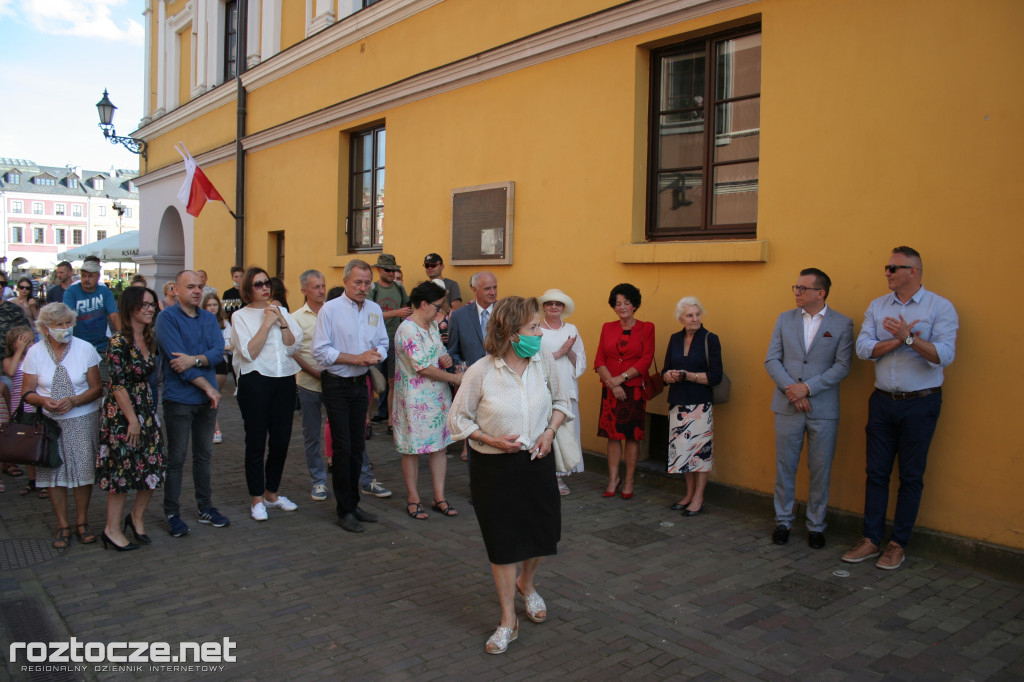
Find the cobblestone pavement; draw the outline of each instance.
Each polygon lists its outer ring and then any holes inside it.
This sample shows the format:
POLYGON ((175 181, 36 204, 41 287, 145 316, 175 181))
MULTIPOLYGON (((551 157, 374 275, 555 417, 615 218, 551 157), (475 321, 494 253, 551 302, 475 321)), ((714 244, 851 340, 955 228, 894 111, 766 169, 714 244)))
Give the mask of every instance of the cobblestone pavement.
MULTIPOLYGON (((675 493, 640 484, 634 500, 602 499, 604 479, 599 470, 570 477, 571 496, 563 498, 563 532, 558 556, 543 561, 536 586, 550 607, 547 623, 527 621, 520 602, 520 635, 504 656, 489 656, 482 647, 501 617, 489 567, 468 496, 468 475, 458 456, 449 460, 447 497, 462 513, 457 519, 433 513, 425 523, 406 516, 398 458, 379 425, 369 445, 379 480, 396 492, 392 499, 365 498, 363 506, 381 517, 361 535, 346 533, 334 524, 333 502, 311 501, 297 417, 281 492, 300 504, 294 513, 271 510, 268 523, 250 520, 242 465, 241 420, 230 396, 220 412, 225 443, 214 447, 214 501, 233 522, 220 530, 197 522, 189 475, 181 499, 191 534, 176 540, 165 532, 157 493, 146 518, 153 545, 124 554, 74 542, 64 553, 48 549, 55 527, 49 503, 15 491, 25 481, 4 476, 8 491, 0 496, 0 641, 7 674, 13 679, 422 680, 548 679, 573 680, 644 679, 816 680, 871 679, 1024 679, 1024 583, 1003 581, 953 565, 916 558, 911 547, 904 567, 887 573, 867 563, 848 567, 838 558, 852 538, 831 537, 825 550, 810 550, 801 530, 782 548, 770 543, 771 521, 712 504, 704 515, 688 519, 668 510, 675 493), (177 643, 231 640, 237 660, 216 671, 164 671, 106 672, 87 662, 81 672, 31 671, 9 661, 11 641, 66 641, 72 636, 81 642, 140 641, 177 643)), ((92 529, 102 529, 106 501, 98 492, 89 511, 92 529)), ((420 494, 431 500, 426 460, 421 463, 420 494)))

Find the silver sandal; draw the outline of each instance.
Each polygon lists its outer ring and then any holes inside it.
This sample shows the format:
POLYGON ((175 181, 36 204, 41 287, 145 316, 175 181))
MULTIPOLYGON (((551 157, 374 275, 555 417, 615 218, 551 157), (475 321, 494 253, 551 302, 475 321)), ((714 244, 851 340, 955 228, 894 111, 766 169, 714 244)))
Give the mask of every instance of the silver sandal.
POLYGON ((510 642, 516 640, 518 636, 518 620, 513 628, 499 626, 488 640, 485 646, 485 651, 490 654, 501 654, 506 651, 510 642))
POLYGON ((538 623, 544 622, 547 617, 547 610, 546 605, 542 597, 535 591, 525 595, 517 586, 517 593, 523 598, 526 605, 527 614, 531 621, 538 623))

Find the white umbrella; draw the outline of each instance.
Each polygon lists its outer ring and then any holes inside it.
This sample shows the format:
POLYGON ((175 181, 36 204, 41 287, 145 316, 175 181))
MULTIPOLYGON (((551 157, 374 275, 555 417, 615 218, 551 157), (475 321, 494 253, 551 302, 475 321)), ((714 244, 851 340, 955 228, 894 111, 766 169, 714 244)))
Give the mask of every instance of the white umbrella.
POLYGON ((114 236, 62 252, 57 256, 63 260, 74 261, 81 260, 88 256, 97 256, 103 261, 113 261, 132 262, 134 257, 139 254, 139 233, 136 229, 114 236))

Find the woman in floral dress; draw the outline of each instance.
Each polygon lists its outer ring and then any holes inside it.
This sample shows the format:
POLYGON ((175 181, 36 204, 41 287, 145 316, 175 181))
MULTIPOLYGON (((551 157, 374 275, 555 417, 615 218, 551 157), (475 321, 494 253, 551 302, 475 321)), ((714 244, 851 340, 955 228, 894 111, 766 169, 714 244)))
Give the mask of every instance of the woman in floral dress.
POLYGON ((158 301, 156 293, 148 288, 130 287, 121 294, 119 305, 121 330, 110 339, 108 354, 110 381, 102 410, 101 445, 96 471, 97 486, 108 492, 106 525, 102 537, 105 549, 111 543, 120 551, 136 549, 140 546, 128 540, 126 534, 130 526, 136 543, 150 544, 144 525, 144 513, 154 490, 162 486, 165 475, 165 449, 148 377, 156 368, 156 346, 153 323, 158 301), (131 514, 121 519, 128 491, 137 491, 131 514))
POLYGON ((454 364, 442 343, 435 317, 444 305, 445 289, 429 281, 418 285, 410 293, 410 305, 414 312, 399 326, 395 336, 396 365, 394 386, 395 392, 393 423, 396 448, 402 455, 402 471, 408 494, 407 512, 413 519, 426 520, 429 516, 423 509, 417 487, 420 454, 428 454, 434 493, 432 509, 446 516, 458 516, 457 510, 446 501, 444 491, 446 468, 446 447, 452 440, 445 420, 451 404, 450 384, 459 385, 462 374, 445 372, 454 364))

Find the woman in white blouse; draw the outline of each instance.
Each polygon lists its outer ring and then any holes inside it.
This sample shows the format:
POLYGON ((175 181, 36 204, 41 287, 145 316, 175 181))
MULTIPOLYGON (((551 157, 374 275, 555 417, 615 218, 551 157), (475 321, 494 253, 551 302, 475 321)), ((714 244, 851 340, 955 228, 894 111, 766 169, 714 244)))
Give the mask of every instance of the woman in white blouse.
MULTIPOLYGON (((577 328, 564 320, 574 312, 574 301, 560 289, 549 289, 538 299, 543 309, 542 330, 542 350, 551 354, 555 361, 555 370, 569 388, 574 419, 573 425, 575 430, 577 443, 581 442, 580 415, 578 401, 578 379, 587 369, 585 350, 577 328)), ((556 474, 560 494, 567 495, 571 492, 562 477, 584 470, 582 457, 579 463, 567 472, 556 474)))
POLYGON ((449 428, 455 440, 469 439, 471 496, 492 569, 502 611, 501 623, 485 645, 485 652, 500 655, 519 634, 514 601, 517 592, 525 599, 527 617, 538 623, 547 619, 546 605, 534 588, 534 578, 542 557, 555 554, 560 536, 560 505, 553 457, 549 457, 555 432, 565 420, 573 420, 569 389, 556 371, 551 355, 540 353, 541 330, 538 299, 512 296, 497 302, 489 321, 484 346, 487 355, 468 368, 448 416, 449 428), (516 566, 523 564, 518 579, 516 566))
POLYGON ((252 498, 251 515, 256 522, 268 520, 267 508, 294 511, 298 506, 278 492, 291 435, 296 392, 294 375, 301 369, 292 357, 299 347, 302 337, 301 328, 286 310, 270 302, 270 278, 264 269, 252 267, 245 272, 240 290, 241 298, 246 305, 232 315, 232 342, 239 368, 238 401, 245 429, 245 468, 247 487, 252 498))

